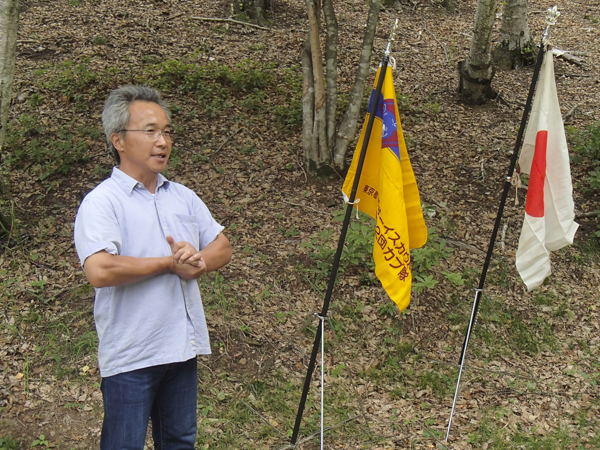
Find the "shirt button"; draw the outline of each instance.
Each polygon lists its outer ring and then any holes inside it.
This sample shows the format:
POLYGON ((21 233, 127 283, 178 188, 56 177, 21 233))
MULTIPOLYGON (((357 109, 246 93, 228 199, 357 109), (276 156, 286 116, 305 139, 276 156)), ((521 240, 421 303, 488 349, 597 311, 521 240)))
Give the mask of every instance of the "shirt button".
POLYGON ((194 339, 193 341, 192 339, 191 344, 194 345, 195 343, 194 339))

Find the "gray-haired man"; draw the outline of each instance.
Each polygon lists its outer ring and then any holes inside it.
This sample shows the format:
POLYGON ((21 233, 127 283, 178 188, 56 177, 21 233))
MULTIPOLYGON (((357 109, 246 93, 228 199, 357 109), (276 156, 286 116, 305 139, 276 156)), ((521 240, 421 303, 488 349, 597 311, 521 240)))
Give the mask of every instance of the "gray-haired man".
POLYGON ((232 256, 229 241, 222 233, 223 227, 214 220, 206 206, 195 193, 182 185, 169 181, 160 174, 166 167, 171 151, 173 133, 168 109, 156 91, 146 87, 126 86, 109 93, 102 116, 103 127, 111 150, 120 166, 114 168, 111 177, 100 184, 83 199, 75 221, 75 245, 88 280, 96 289, 94 313, 99 340, 98 361, 101 375, 104 410, 101 449, 143 449, 149 416, 152 420, 155 449, 194 449, 196 434, 197 354, 210 354, 209 338, 197 280, 204 272, 217 270, 227 264, 232 256))

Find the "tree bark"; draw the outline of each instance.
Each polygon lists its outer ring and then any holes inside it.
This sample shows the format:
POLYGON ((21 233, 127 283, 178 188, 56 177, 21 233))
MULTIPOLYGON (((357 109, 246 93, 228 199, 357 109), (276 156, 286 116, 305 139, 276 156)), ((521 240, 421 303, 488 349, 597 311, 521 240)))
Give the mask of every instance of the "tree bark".
POLYGON ((460 80, 459 85, 459 93, 465 102, 473 104, 479 104, 484 103, 487 99, 494 98, 498 95, 491 87, 491 82, 495 73, 492 63, 491 54, 491 38, 492 30, 495 18, 496 6, 496 0, 478 0, 477 9, 475 20, 474 35, 471 44, 469 55, 466 61, 460 62, 458 68, 460 80))
POLYGON ((326 127, 327 145, 329 149, 333 148, 335 136, 337 104, 337 71, 338 67, 337 56, 338 34, 338 26, 332 0, 323 0, 323 7, 326 26, 326 73, 326 127))
POLYGON ((381 6, 381 0, 373 0, 369 10, 360 59, 352 92, 351 92, 347 109, 341 122, 338 129, 334 150, 334 158, 333 163, 335 168, 339 170, 345 170, 345 157, 349 146, 356 134, 361 103, 364 93, 366 81, 369 72, 374 40, 378 18, 381 6))
MULTIPOLYGON (((12 96, 12 88, 14 77, 14 73, 19 12, 19 0, 0 0, 0 161, 3 154, 3 147, 12 96)), ((6 234, 5 231, 9 229, 8 221, 4 218, 0 211, 0 235, 6 234)), ((5 193, 4 188, 0 192, 5 193)))
MULTIPOLYGON (((312 123, 303 123, 303 127, 308 127, 312 128, 312 134, 309 147, 304 148, 306 163, 309 172, 319 174, 327 170, 331 162, 331 156, 327 143, 327 133, 326 129, 327 123, 327 109, 325 79, 320 42, 318 7, 318 3, 314 0, 307 0, 307 6, 309 21, 309 36, 308 40, 309 44, 312 70, 311 75, 314 92, 313 112, 312 123)), ((308 134, 308 129, 303 131, 308 134)))
POLYGON ((303 86, 303 129, 302 140, 306 166, 311 174, 326 175, 337 169, 343 171, 345 167, 345 156, 349 145, 356 135, 357 123, 369 69, 378 16, 382 0, 371 0, 359 65, 354 86, 349 99, 349 104, 337 132, 336 131, 337 99, 337 61, 338 27, 332 0, 323 0, 324 21, 326 26, 325 55, 326 66, 324 70, 320 44, 319 17, 319 0, 306 0, 309 20, 309 38, 302 54, 303 86))
POLYGON ((265 4, 264 0, 253 0, 254 5, 253 6, 254 13, 253 15, 255 20, 257 24, 262 25, 264 24, 264 12, 265 4))
POLYGON ((256 24, 261 25, 265 22, 265 12, 269 7, 268 0, 234 0, 232 4, 232 11, 234 16, 238 16, 243 13, 247 15, 247 17, 253 20, 256 24))
POLYGON ((496 66, 506 69, 513 69, 525 65, 533 63, 534 59, 533 50, 535 46, 532 40, 528 26, 527 13, 527 0, 507 0, 503 7, 503 11, 499 42, 494 50, 493 59, 496 66))
POLYGON ((5 135, 11 101, 11 97, 14 73, 19 11, 19 0, 0 0, 0 156, 2 155, 4 139, 5 135))
POLYGON ((314 88, 313 75, 312 60, 309 40, 307 40, 304 47, 301 58, 302 65, 303 81, 302 107, 303 113, 302 121, 303 121, 302 143, 304 156, 308 167, 308 161, 311 155, 311 149, 316 145, 316 141, 313 141, 314 107, 314 88))

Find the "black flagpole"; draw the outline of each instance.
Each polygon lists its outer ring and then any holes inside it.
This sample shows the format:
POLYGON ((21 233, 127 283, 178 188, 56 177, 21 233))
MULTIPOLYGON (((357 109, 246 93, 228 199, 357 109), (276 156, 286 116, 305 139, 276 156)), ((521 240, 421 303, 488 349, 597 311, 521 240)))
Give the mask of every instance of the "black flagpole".
MULTIPOLYGON (((389 60, 391 42, 389 42, 383 59, 375 92, 371 98, 371 103, 369 111, 369 120, 366 128, 360 155, 353 184, 344 219, 336 253, 334 259, 322 310, 319 317, 326 317, 337 274, 347 232, 350 220, 364 162, 376 113, 383 84, 389 60)), ((321 340, 322 327, 317 327, 315 339, 309 364, 302 394, 291 439, 291 445, 295 446, 298 436, 302 418, 310 385, 321 340)))
POLYGON ((476 290, 475 304, 469 325, 468 331, 464 341, 459 364, 462 364, 472 329, 475 324, 481 297, 492 256, 498 231, 500 226, 504 208, 511 184, 513 174, 519 154, 519 150, 522 144, 522 140, 531 106, 534 93, 545 52, 545 45, 542 43, 537 59, 529 92, 522 118, 511 160, 504 186, 499 208, 481 275, 479 284, 476 290))
POLYGON ((519 153, 528 117, 530 111, 536 85, 546 49, 545 38, 547 34, 546 30, 537 59, 526 103, 507 175, 505 181, 499 208, 481 275, 479 284, 476 290, 472 311, 459 362, 460 368, 450 417, 446 437, 446 443, 449 436, 452 418, 455 408, 469 340, 475 324, 478 311, 487 273, 492 256, 505 205, 519 153))

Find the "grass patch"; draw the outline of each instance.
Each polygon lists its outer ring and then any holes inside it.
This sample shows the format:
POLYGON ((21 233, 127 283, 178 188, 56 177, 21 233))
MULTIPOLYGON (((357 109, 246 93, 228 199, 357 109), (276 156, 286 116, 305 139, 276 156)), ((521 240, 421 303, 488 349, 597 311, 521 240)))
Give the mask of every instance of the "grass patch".
MULTIPOLYGON (((508 355, 518 352, 536 356, 540 351, 556 350, 558 346, 557 337, 548 322, 541 317, 530 318, 517 312, 506 305, 501 301, 495 301, 484 294, 481 301, 478 319, 473 335, 484 343, 491 354, 508 355)), ((548 302, 550 297, 539 293, 540 302, 548 302)), ((464 332, 466 333, 466 324, 464 332)))
POLYGON ((540 426, 533 425, 530 430, 523 429, 519 423, 510 428, 506 428, 506 422, 512 413, 503 409, 488 411, 486 415, 479 423, 475 431, 469 434, 468 442, 475 448, 486 448, 490 450, 506 450, 519 448, 537 450, 546 450, 596 448, 592 442, 598 443, 599 439, 595 437, 590 440, 570 432, 566 426, 562 426, 555 430, 546 431, 540 426))
MULTIPOLYGON (((293 431, 301 387, 289 381, 288 377, 281 373, 274 373, 264 378, 249 377, 238 381, 241 385, 235 393, 229 385, 221 383, 221 379, 227 378, 227 374, 200 368, 200 379, 210 380, 201 387, 198 400, 199 424, 197 442, 197 447, 215 449, 247 448, 248 442, 276 447, 286 443, 293 431)), ((349 394, 334 383, 325 391, 327 406, 326 425, 332 425, 340 422, 355 414, 356 408, 349 394)), ((318 431, 320 422, 320 409, 318 388, 313 388, 314 392, 309 395, 303 416, 302 435, 309 435, 318 431)), ((328 431, 329 439, 335 439, 341 433, 352 436, 358 436, 361 432, 356 424, 350 423, 342 430, 328 431)))
POLYGON ((21 444, 16 440, 10 436, 6 436, 8 437, 0 437, 0 450, 17 450, 21 449, 21 444))
POLYGON ((45 184, 47 189, 57 188, 63 177, 69 175, 74 168, 89 161, 89 148, 87 142, 90 138, 96 140, 102 136, 101 128, 91 128, 79 125, 74 120, 58 126, 43 124, 38 117, 28 114, 24 114, 9 123, 5 144, 10 150, 7 156, 7 162, 12 169, 18 169, 27 170, 45 184))

